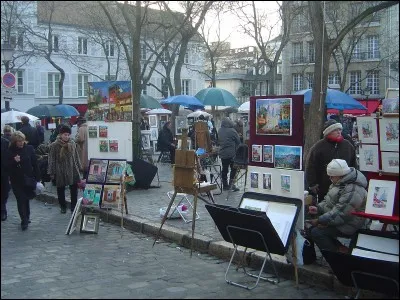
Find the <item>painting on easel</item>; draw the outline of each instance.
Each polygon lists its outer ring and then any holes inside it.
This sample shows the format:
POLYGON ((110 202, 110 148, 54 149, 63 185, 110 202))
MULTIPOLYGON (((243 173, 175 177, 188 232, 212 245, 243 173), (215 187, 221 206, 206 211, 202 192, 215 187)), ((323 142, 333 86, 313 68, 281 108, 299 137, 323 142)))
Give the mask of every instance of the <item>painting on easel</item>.
POLYGON ((124 160, 109 160, 107 172, 106 182, 109 183, 120 183, 126 167, 126 161, 124 160))
POLYGON ((103 190, 103 194, 101 203, 101 207, 106 208, 113 208, 118 209, 120 204, 121 194, 121 190, 120 185, 104 185, 103 190))
POLYGON ((108 164, 108 160, 95 159, 91 159, 89 165, 89 171, 87 181, 89 183, 103 183, 105 179, 108 164))

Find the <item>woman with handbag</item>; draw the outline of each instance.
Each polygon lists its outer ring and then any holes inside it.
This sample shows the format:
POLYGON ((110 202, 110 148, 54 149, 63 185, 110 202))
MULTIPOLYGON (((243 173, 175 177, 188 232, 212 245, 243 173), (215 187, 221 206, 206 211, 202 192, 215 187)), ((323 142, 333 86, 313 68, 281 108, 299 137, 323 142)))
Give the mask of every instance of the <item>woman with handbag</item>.
POLYGON ((11 185, 12 189, 17 201, 18 210, 21 220, 21 229, 26 230, 30 221, 30 205, 29 200, 35 198, 35 190, 38 182, 40 182, 40 173, 36 158, 35 151, 32 145, 28 145, 24 133, 17 131, 12 134, 7 155, 7 162, 11 185))

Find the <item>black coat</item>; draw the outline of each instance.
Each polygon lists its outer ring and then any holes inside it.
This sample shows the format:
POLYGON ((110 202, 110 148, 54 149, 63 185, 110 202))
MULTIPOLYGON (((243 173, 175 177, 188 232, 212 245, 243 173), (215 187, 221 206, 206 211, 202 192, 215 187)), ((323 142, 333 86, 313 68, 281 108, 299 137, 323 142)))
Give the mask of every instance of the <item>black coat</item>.
POLYGON ((29 124, 25 124, 18 130, 21 131, 25 136, 26 140, 28 143, 28 145, 32 145, 35 149, 40 143, 40 138, 37 129, 33 127, 29 124))
POLYGON ((1 138, 1 179, 3 183, 3 180, 7 180, 8 182, 8 174, 7 157, 9 142, 6 138, 2 137, 1 138))
POLYGON ((173 135, 170 129, 169 128, 164 126, 162 130, 159 133, 159 135, 157 143, 157 147, 159 151, 168 151, 172 148, 174 148, 170 145, 173 143, 173 135))

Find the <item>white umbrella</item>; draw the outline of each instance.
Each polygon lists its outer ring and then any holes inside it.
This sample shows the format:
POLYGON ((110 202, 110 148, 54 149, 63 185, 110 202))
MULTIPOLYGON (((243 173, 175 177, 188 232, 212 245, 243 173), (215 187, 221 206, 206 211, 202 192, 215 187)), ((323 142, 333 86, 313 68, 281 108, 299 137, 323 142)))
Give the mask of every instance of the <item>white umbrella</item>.
POLYGON ((212 115, 204 111, 198 110, 196 111, 195 111, 187 115, 188 119, 189 117, 193 117, 197 118, 201 115, 202 115, 206 118, 208 117, 212 117, 212 115))
POLYGON ((241 113, 248 113, 250 109, 250 101, 246 101, 248 102, 245 102, 238 107, 238 112, 241 113))
POLYGON ((153 109, 145 113, 149 115, 158 114, 172 114, 172 111, 166 109, 160 108, 156 108, 158 109, 153 109))
POLYGON ((1 122, 2 124, 17 123, 21 122, 21 117, 24 116, 28 117, 30 121, 35 121, 39 119, 39 118, 34 116, 27 113, 22 112, 13 110, 12 110, 2 113, 1 114, 1 122))

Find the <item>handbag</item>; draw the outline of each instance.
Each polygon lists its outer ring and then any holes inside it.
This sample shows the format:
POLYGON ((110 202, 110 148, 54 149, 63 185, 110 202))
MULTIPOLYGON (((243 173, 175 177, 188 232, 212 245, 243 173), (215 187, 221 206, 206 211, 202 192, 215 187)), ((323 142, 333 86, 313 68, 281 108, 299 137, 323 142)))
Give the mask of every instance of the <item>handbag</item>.
POLYGON ((24 186, 29 188, 33 190, 35 190, 37 185, 37 182, 35 178, 31 177, 28 176, 24 174, 24 186))

